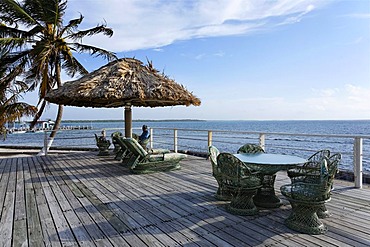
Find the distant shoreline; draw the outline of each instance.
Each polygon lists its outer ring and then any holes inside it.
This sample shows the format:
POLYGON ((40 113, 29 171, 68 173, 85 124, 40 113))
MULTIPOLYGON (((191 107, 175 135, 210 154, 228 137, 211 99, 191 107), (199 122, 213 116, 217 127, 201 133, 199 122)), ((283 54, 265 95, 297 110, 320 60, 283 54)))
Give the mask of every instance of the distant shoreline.
MULTIPOLYGON (((206 122, 207 120, 189 119, 173 119, 155 120, 143 120, 139 119, 137 120, 132 120, 132 122, 206 122)), ((121 119, 119 120, 62 120, 63 123, 67 123, 84 122, 88 122, 86 123, 95 122, 122 122, 125 120, 121 119)))

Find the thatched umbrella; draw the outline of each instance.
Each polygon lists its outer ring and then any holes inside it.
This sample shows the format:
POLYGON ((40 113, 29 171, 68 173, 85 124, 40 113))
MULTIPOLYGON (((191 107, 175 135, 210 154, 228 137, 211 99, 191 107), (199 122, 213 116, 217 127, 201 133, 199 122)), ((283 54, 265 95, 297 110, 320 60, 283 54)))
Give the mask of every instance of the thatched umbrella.
POLYGON ((151 63, 145 66, 139 60, 128 58, 124 58, 113 61, 102 67, 77 80, 67 82, 61 87, 51 91, 46 95, 45 99, 50 102, 65 105, 91 107, 103 107, 112 108, 125 106, 125 137, 131 137, 132 133, 132 117, 131 106, 153 107, 183 105, 187 106, 192 105, 199 106, 201 103, 200 99, 196 97, 183 86, 154 69, 151 63))

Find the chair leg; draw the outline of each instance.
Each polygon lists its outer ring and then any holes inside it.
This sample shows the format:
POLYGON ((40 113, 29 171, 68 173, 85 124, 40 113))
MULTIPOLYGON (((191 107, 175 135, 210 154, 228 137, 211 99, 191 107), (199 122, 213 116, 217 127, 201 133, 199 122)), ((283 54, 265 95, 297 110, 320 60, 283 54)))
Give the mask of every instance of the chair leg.
POLYGON ((289 217, 285 221, 286 226, 293 230, 304 233, 311 234, 323 234, 327 231, 327 227, 322 223, 316 213, 319 207, 324 204, 324 202, 320 203, 311 204, 307 202, 292 201, 290 200, 292 207, 292 211, 289 217))
POLYGON ((257 189, 238 189, 232 195, 231 202, 226 206, 226 210, 230 213, 238 215, 254 215, 258 213, 258 210, 253 201, 253 196, 257 193, 257 189))

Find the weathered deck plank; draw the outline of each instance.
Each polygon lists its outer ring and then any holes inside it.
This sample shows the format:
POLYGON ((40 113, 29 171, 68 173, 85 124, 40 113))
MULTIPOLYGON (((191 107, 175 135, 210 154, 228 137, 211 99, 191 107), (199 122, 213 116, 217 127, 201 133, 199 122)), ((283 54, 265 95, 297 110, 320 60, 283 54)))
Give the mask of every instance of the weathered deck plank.
MULTIPOLYGON (((213 197, 218 185, 211 174, 211 167, 209 161, 195 157, 190 157, 182 162, 182 169, 173 172, 136 175, 130 173, 129 169, 111 157, 99 157, 94 153, 85 152, 37 157, 0 159, 0 246, 19 246, 23 244, 33 246, 206 246, 365 246, 369 246, 370 191, 367 187, 361 190, 354 189, 352 184, 341 181, 336 182, 332 200, 326 204, 333 216, 323 220, 329 229, 328 234, 312 236, 295 232, 284 226, 284 220, 290 214, 291 208, 289 202, 282 197, 284 204, 280 209, 261 209, 257 216, 237 216, 227 213, 224 208, 226 202, 218 201, 213 197)), ((276 179, 276 191, 280 197, 279 186, 290 182, 282 171, 276 179)))

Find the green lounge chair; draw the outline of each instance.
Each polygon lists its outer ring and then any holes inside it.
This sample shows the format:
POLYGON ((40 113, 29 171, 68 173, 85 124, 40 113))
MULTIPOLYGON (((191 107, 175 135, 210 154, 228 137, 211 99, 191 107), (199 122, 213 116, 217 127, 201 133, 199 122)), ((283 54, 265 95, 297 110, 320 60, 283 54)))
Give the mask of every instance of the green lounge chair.
POLYGON ((126 138, 122 136, 113 136, 112 138, 112 142, 116 144, 118 147, 116 152, 115 159, 120 161, 124 159, 129 153, 129 151, 127 147, 123 142, 123 138, 124 139, 126 138))
POLYGON ((253 201, 253 197, 257 192, 257 191, 262 185, 261 176, 259 173, 255 173, 250 170, 246 164, 233 155, 228 153, 220 153, 217 158, 218 167, 221 173, 222 182, 225 187, 230 190, 232 195, 231 202, 227 205, 226 210, 232 214, 243 215, 254 215, 258 213, 258 210, 255 205, 253 201))
POLYGON ((117 131, 115 133, 114 131, 111 135, 112 141, 113 146, 114 144, 114 148, 113 153, 116 154, 117 154, 118 151, 119 153, 120 148, 121 148, 119 144, 117 143, 116 138, 123 137, 123 134, 121 132, 117 131))
POLYGON ((145 150, 143 148, 135 139, 129 138, 125 138, 127 139, 123 139, 123 143, 126 145, 132 156, 125 163, 125 165, 128 165, 133 173, 138 173, 138 174, 164 171, 168 171, 180 169, 180 165, 179 162, 187 156, 185 154, 173 153, 169 153, 168 150, 163 150, 166 152, 158 153, 149 153, 145 150))

